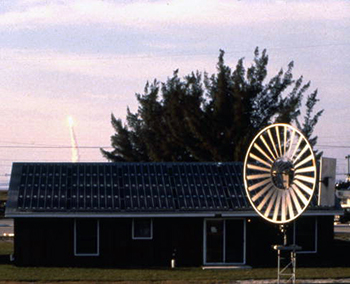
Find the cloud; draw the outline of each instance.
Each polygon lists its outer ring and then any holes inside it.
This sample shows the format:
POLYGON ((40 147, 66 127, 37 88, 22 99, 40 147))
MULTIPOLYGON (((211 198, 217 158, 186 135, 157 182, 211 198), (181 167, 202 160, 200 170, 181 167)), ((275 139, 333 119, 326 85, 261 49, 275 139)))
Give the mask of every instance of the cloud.
POLYGON ((215 66, 216 58, 210 55, 205 57, 201 56, 192 56, 190 59, 186 56, 172 57, 167 56, 161 57, 148 54, 128 55, 104 54, 89 53, 81 54, 67 53, 45 50, 9 49, 2 48, 0 52, 2 59, 2 67, 11 69, 13 71, 18 70, 18 72, 58 72, 67 74, 111 78, 123 78, 123 80, 133 80, 142 78, 145 83, 145 78, 150 79, 166 74, 170 75, 172 71, 178 68, 185 72, 189 72, 193 70, 203 70, 207 67, 215 66), (161 60, 162 64, 154 64, 161 60))
POLYGON ((16 92, 0 87, 0 97, 2 104, 0 108, 3 118, 0 122, 0 126, 3 131, 4 137, 15 140, 24 141, 33 135, 45 136, 50 135, 53 141, 58 141, 68 133, 66 122, 66 116, 71 115, 77 119, 77 127, 84 127, 84 132, 89 133, 93 124, 96 129, 99 123, 102 130, 107 139, 106 133, 110 132, 109 127, 109 121, 112 108, 118 113, 125 115, 126 106, 118 104, 121 99, 116 95, 109 94, 107 102, 99 97, 88 97, 92 94, 82 94, 78 96, 64 97, 56 97, 32 95, 25 95, 21 92, 16 92), (101 121, 105 121, 105 130, 101 125, 101 121), (12 137, 23 137, 20 139, 15 139, 12 137))
POLYGON ((95 25, 124 26, 142 29, 159 30, 174 25, 187 27, 195 25, 209 25, 213 26, 226 25, 244 25, 291 20, 306 21, 317 20, 347 19, 350 6, 349 2, 343 1, 306 1, 302 2, 256 1, 189 0, 149 1, 109 1, 87 0, 62 0, 46 1, 24 0, 26 1, 15 2, 9 11, 1 14, 0 21, 0 27, 16 29, 31 28, 45 28, 51 25, 95 25))

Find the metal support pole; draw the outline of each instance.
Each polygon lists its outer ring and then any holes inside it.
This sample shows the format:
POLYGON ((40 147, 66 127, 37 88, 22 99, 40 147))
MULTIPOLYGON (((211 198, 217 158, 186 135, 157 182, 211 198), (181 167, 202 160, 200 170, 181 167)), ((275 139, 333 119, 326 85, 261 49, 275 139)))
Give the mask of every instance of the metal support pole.
POLYGON ((277 284, 280 284, 280 269, 281 271, 280 266, 281 261, 280 256, 280 249, 277 249, 277 262, 278 260, 277 267, 277 284))
POLYGON ((287 243, 287 233, 286 231, 287 227, 283 225, 280 226, 280 231, 283 235, 283 245, 276 245, 272 247, 277 251, 277 284, 285 283, 289 283, 296 284, 296 251, 302 248, 294 244, 289 246, 287 243), (286 259, 286 262, 281 262, 286 259))
POLYGON ((290 283, 295 284, 296 282, 296 250, 300 249, 300 247, 293 245, 289 246, 285 246, 279 245, 281 246, 274 246, 277 251, 278 260, 277 267, 278 272, 277 275, 277 284, 286 283, 290 283), (286 263, 282 263, 283 258, 284 259, 288 260, 287 261, 286 263))
POLYGON ((296 278, 296 252, 294 249, 291 253, 292 265, 292 277, 293 277, 292 281, 294 281, 291 283, 295 284, 296 278))
POLYGON ((348 155, 344 158, 347 159, 348 165, 347 175, 345 176, 347 176, 346 181, 350 181, 350 155, 348 155))

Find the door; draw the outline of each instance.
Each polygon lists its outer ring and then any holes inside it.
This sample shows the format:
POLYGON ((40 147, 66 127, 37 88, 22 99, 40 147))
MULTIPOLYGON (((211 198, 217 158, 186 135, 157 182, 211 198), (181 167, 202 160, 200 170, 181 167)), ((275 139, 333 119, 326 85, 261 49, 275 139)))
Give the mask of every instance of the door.
POLYGON ((221 263, 223 262, 224 240, 223 235, 224 237, 224 220, 206 220, 206 256, 205 263, 221 263))
POLYGON ((245 220, 241 219, 206 219, 204 225, 204 264, 245 264, 245 220))

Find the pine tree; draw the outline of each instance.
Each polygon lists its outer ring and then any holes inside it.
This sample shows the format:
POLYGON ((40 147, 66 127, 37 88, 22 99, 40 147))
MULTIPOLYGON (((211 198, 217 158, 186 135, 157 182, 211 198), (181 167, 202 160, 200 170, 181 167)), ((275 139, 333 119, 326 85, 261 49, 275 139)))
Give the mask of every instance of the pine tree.
POLYGON ((317 137, 312 137, 314 127, 322 114, 323 110, 313 113, 317 100, 317 90, 307 96, 305 104, 306 110, 303 123, 299 121, 303 104, 303 99, 310 86, 310 82, 304 84, 302 76, 294 81, 292 73, 294 62, 290 63, 285 71, 281 70, 276 75, 266 82, 267 73, 268 57, 265 49, 261 53, 257 47, 254 53, 255 57, 251 66, 246 70, 244 66, 244 60, 240 59, 233 70, 224 62, 224 51, 220 51, 217 66, 217 73, 210 76, 197 71, 180 79, 177 69, 164 83, 155 80, 151 83, 147 82, 143 94, 135 94, 139 104, 137 112, 133 114, 128 108, 126 124, 112 115, 112 125, 116 133, 111 138, 112 152, 101 149, 102 154, 110 161, 243 161, 247 146, 259 130, 274 122, 295 123, 309 139, 312 145, 316 145, 317 137))

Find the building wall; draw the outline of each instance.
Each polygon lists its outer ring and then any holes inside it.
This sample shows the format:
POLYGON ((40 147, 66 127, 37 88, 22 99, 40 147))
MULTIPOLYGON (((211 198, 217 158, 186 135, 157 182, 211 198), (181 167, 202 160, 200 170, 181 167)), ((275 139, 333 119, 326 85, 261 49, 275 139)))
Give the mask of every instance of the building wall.
POLYGON ((64 261, 68 265, 72 264, 70 257, 74 250, 73 236, 74 230, 74 224, 73 219, 31 219, 15 219, 14 222, 15 237, 14 242, 14 249, 15 263, 18 265, 30 266, 45 265, 64 265, 64 261))
MULTIPOLYGON (((126 267, 169 267, 174 250, 176 250, 176 262, 178 266, 203 266, 203 230, 204 222, 203 218, 153 218, 153 238, 149 240, 132 240, 132 219, 99 219, 99 230, 100 241, 99 256, 74 256, 74 219, 52 218, 24 218, 15 220, 15 264, 22 266, 85 266, 126 267)), ((276 253, 271 246, 275 244, 282 244, 282 236, 278 234, 278 227, 259 218, 246 218, 246 264, 253 266, 276 266, 276 253)), ((318 232, 317 247, 317 253, 305 254, 298 255, 298 264, 304 265, 322 263, 329 255, 329 249, 333 239, 333 216, 317 217, 317 228, 318 232)), ((316 217, 301 217, 310 220, 305 224, 316 217)))
MULTIPOLYGON (((297 255, 297 259, 298 265, 305 266, 319 266, 332 261, 331 257, 332 253, 333 235, 333 216, 302 216, 296 220, 296 224, 289 223, 287 227, 287 244, 289 245, 294 243, 303 249, 297 255), (315 240, 315 226, 317 229, 317 236, 315 240), (293 237, 294 226, 296 226, 295 236, 293 237), (315 252, 311 252, 313 249, 313 245, 315 245, 315 252)), ((283 245, 283 236, 279 230, 279 226, 268 222, 259 217, 247 219, 251 222, 247 222, 247 264, 255 267, 274 266, 277 264, 277 252, 271 247, 276 244, 283 245)))
POLYGON ((118 267, 169 266, 175 248, 176 250, 176 261, 179 266, 200 266, 202 262, 203 240, 203 218, 159 218, 153 219, 153 240, 132 240, 132 219, 100 219, 100 256, 74 256, 74 219, 63 219, 27 218, 15 220, 15 261, 16 265, 31 266, 105 266, 118 267))

